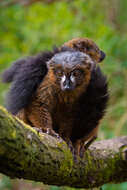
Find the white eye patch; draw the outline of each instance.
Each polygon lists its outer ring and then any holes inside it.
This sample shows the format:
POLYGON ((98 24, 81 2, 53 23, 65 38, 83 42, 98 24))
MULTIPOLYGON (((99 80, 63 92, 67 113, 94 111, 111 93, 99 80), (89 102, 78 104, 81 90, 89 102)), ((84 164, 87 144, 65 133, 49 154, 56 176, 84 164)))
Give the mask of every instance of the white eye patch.
MULTIPOLYGON (((73 83, 75 83, 75 78, 72 74, 70 77, 70 81, 73 83)), ((61 79, 61 83, 64 83, 66 80, 66 76, 64 74, 61 79)))
POLYGON ((61 79, 61 82, 64 83, 66 79, 66 76, 64 74, 61 79))
POLYGON ((70 77, 71 82, 74 83, 75 82, 75 78, 72 74, 70 77))

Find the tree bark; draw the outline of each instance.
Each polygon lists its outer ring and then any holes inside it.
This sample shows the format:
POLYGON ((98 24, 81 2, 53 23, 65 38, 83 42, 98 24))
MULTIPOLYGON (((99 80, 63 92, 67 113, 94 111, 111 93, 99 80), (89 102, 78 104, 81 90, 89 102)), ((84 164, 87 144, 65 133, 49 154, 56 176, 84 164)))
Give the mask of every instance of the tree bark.
POLYGON ((61 139, 57 139, 53 137, 46 134, 39 134, 31 127, 25 124, 21 121, 7 112, 4 108, 0 107, 0 172, 9 176, 12 178, 21 178, 30 180, 39 181, 49 185, 68 186, 80 188, 89 188, 98 187, 104 184, 109 183, 118 183, 123 182, 127 180, 127 137, 125 136, 108 140, 98 141, 94 143, 90 146, 89 150, 85 152, 84 158, 78 158, 77 162, 74 161, 71 153, 68 147, 65 142, 61 139))

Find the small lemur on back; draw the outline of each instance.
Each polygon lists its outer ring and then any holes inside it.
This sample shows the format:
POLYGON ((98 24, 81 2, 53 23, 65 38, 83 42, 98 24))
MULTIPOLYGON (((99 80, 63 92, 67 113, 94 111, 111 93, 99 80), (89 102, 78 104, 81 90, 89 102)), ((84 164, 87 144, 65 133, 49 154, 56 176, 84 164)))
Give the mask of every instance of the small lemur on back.
POLYGON ((96 63, 98 63, 102 61, 103 61, 103 60, 105 57, 105 53, 101 50, 100 50, 94 41, 90 39, 86 38, 75 38, 71 40, 68 40, 70 41, 64 43, 63 48, 64 46, 69 47, 82 52, 85 53, 90 56, 92 60, 96 63))
POLYGON ((3 82, 12 82, 12 85, 8 94, 7 101, 7 108, 10 112, 18 117, 31 126, 37 128, 41 131, 57 137, 62 137, 67 143, 74 154, 82 156, 84 152, 85 148, 84 144, 88 144, 97 136, 98 126, 100 121, 104 115, 106 108, 109 95, 108 94, 108 90, 106 78, 101 71, 97 63, 100 59, 96 60, 86 52, 82 52, 74 48, 70 48, 65 45, 63 47, 54 49, 53 51, 43 52, 35 56, 32 56, 21 59, 13 63, 12 67, 7 70, 3 73, 3 82))

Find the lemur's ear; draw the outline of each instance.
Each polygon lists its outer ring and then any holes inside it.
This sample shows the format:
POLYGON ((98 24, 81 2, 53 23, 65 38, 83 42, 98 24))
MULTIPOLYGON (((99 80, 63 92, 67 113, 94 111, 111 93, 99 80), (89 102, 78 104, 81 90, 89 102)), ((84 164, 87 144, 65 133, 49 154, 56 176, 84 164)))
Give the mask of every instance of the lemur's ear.
POLYGON ((100 62, 101 62, 105 59, 106 55, 103 51, 100 51, 101 55, 99 63, 100 62))
POLYGON ((48 69, 54 66, 54 55, 50 60, 46 62, 46 66, 47 68, 48 69))

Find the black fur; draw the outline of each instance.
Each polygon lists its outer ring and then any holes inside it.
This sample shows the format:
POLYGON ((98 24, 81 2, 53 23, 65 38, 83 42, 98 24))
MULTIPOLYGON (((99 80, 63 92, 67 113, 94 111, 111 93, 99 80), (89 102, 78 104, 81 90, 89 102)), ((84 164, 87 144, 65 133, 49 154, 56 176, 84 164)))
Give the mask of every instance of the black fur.
POLYGON ((25 61, 26 63, 27 61, 29 58, 30 57, 25 57, 27 58, 20 59, 14 62, 10 68, 5 71, 2 75, 2 82, 8 83, 13 81, 15 77, 19 72, 20 69, 23 63, 24 65, 25 61))
MULTIPOLYGON (((20 110, 28 105, 37 88, 43 79, 47 72, 46 62, 52 58, 55 54, 60 52, 70 50, 68 51, 73 51, 72 49, 64 48, 60 50, 57 48, 52 51, 41 53, 36 56, 32 56, 21 59, 13 63, 12 67, 7 70, 3 73, 3 82, 12 82, 12 85, 8 94, 7 99, 7 108, 12 114, 16 114, 20 110)), ((108 90, 106 78, 101 71, 99 67, 93 69, 90 82, 88 86, 87 91, 83 93, 79 99, 78 104, 74 113, 74 121, 71 138, 71 141, 74 142, 78 139, 82 138, 83 136, 89 134, 89 132, 97 126, 99 121, 103 116, 105 112, 106 107, 109 95, 108 94, 108 90)), ((58 132, 55 125, 53 123, 53 127, 56 132, 58 132)))
POLYGON ((58 51, 57 47, 53 52, 47 52, 41 53, 36 56, 32 56, 21 59, 13 63, 12 67, 5 71, 2 76, 3 82, 12 82, 12 85, 9 92, 7 96, 7 109, 13 114, 15 114, 20 110, 28 105, 31 100, 32 95, 33 95, 36 90, 36 89, 43 79, 47 72, 47 69, 46 62, 51 59, 51 58, 54 54, 58 52, 58 51))
MULTIPOLYGON (((84 92, 75 103, 73 106, 73 110, 72 108, 68 109, 68 105, 63 105, 61 109, 62 109, 62 113, 64 113, 66 118, 68 118, 66 121, 66 125, 69 126, 70 122, 69 123, 69 119, 71 119, 72 125, 72 131, 71 136, 70 138, 73 144, 78 140, 76 139, 82 139, 83 137, 88 135, 92 130, 98 126, 99 122, 103 117, 105 113, 109 97, 107 80, 106 78, 101 71, 99 67, 95 67, 92 72, 91 75, 91 79, 86 91, 84 91, 84 92), (70 114, 70 110, 71 110, 71 117, 70 114)), ((54 110, 53 113, 53 128, 57 134, 58 132, 59 134, 59 122, 57 121, 56 114, 56 110, 54 110)), ((67 131, 71 129, 67 127, 67 131)))
MULTIPOLYGON (((8 94, 7 101, 7 109, 13 114, 18 113, 21 109, 26 107, 31 101, 31 99, 39 85, 42 81, 48 71, 46 63, 48 61, 57 53, 64 51, 76 51, 69 48, 65 48, 59 49, 57 48, 52 51, 44 52, 37 55, 24 58, 17 61, 13 63, 12 67, 7 70, 3 73, 3 82, 12 82, 12 85, 8 94)), ((91 75, 91 79, 88 85, 87 89, 79 98, 76 102, 72 111, 71 115, 73 116, 72 125, 71 141, 74 143, 88 134, 96 127, 97 127, 98 123, 104 115, 108 100, 109 96, 107 82, 106 78, 101 71, 100 68, 95 66, 92 71, 91 75)), ((58 134, 59 130, 59 123, 57 123, 57 119, 53 119, 53 128, 58 134)), ((65 111, 63 112, 69 119, 70 111, 71 110, 67 110, 65 105, 65 111)), ((55 110, 53 114, 56 114, 55 110)), ((61 108, 64 109, 64 106, 61 108)))
POLYGON ((106 78, 101 71, 99 67, 96 67, 92 72, 91 79, 87 89, 86 93, 83 93, 79 100, 78 104, 79 104, 77 112, 76 111, 77 115, 75 116, 76 120, 75 120, 72 132, 71 140, 74 142, 78 139, 82 138, 83 136, 89 134, 89 132, 97 126, 99 121, 103 117, 106 110, 107 104, 109 98, 108 87, 106 78))
POLYGON ((46 74, 48 69, 47 70, 46 62, 50 60, 55 54, 64 51, 75 51, 72 49, 67 47, 63 47, 60 49, 56 48, 55 47, 53 51, 49 51, 43 52, 35 56, 31 56, 21 59, 20 59, 13 63, 11 67, 5 71, 2 75, 2 81, 8 83, 8 82, 12 82, 12 85, 7 96, 6 106, 8 110, 9 111, 13 114, 17 114, 19 110, 20 110, 25 107, 30 103, 32 96, 35 92, 37 88, 43 79, 46 74))

